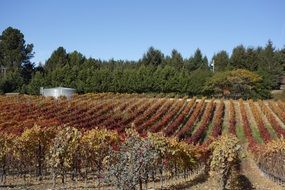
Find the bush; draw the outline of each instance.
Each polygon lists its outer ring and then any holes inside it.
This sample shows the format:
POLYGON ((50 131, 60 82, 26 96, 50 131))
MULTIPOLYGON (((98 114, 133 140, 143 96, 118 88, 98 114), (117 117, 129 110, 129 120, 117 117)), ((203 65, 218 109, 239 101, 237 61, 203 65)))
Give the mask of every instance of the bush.
POLYGON ((226 135, 221 137, 216 141, 214 141, 210 146, 211 151, 212 149, 212 155, 210 165, 210 175, 214 177, 218 182, 220 187, 220 189, 225 189, 227 185, 228 187, 229 185, 230 189, 235 189, 235 187, 239 185, 237 184, 233 184, 233 182, 238 182, 239 172, 240 158, 241 146, 239 143, 239 141, 236 136, 230 135, 226 135))

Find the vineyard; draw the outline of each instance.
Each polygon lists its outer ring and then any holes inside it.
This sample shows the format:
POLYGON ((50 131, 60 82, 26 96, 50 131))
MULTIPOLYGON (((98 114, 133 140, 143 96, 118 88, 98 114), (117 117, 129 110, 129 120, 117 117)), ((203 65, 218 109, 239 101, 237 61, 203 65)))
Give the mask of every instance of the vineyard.
POLYGON ((54 187, 56 182, 59 177, 64 185, 65 180, 80 181, 85 185, 95 180, 98 187, 114 187, 118 189, 143 189, 159 187, 169 187, 189 182, 194 175, 207 175, 209 169, 214 176, 223 176, 217 179, 221 187, 227 186, 226 181, 234 180, 233 174, 239 173, 238 169, 227 170, 219 168, 221 159, 217 158, 221 153, 224 158, 225 167, 237 168, 239 153, 235 155, 221 151, 232 150, 241 151, 240 146, 246 147, 247 151, 251 154, 257 165, 263 172, 281 181, 285 182, 284 143, 283 136, 285 136, 285 103, 278 101, 229 100, 197 98, 171 98, 141 94, 128 94, 98 93, 94 94, 75 95, 71 100, 64 98, 56 99, 33 96, 18 96, 12 97, 0 96, 0 129, 1 133, 0 144, 0 161, 1 181, 4 185, 13 179, 18 177, 26 181, 34 176, 39 181, 49 178, 54 187), (131 176, 127 176, 126 164, 132 169, 131 176), (271 161, 274 157, 277 163, 271 161))

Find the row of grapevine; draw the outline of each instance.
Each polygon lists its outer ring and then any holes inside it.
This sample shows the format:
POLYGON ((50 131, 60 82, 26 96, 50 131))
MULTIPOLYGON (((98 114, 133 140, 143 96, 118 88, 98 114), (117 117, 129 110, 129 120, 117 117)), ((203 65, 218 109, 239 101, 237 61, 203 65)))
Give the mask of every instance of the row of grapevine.
POLYGON ((9 104, 10 109, 5 111, 0 119, 4 121, 0 123, 2 124, 8 120, 21 121, 21 123, 27 123, 27 121, 35 121, 39 118, 44 119, 55 119, 62 123, 68 124, 79 127, 85 127, 84 123, 85 124, 90 124, 94 117, 93 117, 96 112, 100 115, 99 109, 100 110, 104 108, 106 111, 106 104, 102 104, 101 102, 90 102, 91 106, 83 105, 87 102, 84 100, 78 102, 77 99, 70 101, 65 100, 67 99, 61 99, 57 101, 52 100, 48 98, 40 101, 43 101, 39 103, 25 101, 21 102, 14 102, 14 104, 9 104), (82 120, 86 118, 86 123, 82 120), (97 106, 101 104, 101 107, 97 106))
POLYGON ((170 111, 162 117, 160 121, 151 127, 149 131, 152 132, 158 132, 165 127, 170 123, 171 123, 172 120, 179 112, 184 106, 187 102, 184 100, 179 100, 179 102, 172 108, 174 109, 170 109, 170 111))
POLYGON ((126 131, 124 130, 128 127, 134 127, 132 128, 136 127, 133 122, 137 117, 141 115, 153 104, 154 104, 155 101, 151 101, 151 102, 144 103, 140 106, 136 108, 138 109, 133 109, 130 113, 129 117, 127 117, 123 120, 122 125, 123 126, 118 129, 119 132, 126 131))
POLYGON ((277 179, 282 182, 284 186, 285 180, 285 172, 284 174, 285 168, 285 143, 284 138, 280 138, 272 141, 266 144, 263 144, 256 147, 254 153, 255 159, 259 168, 266 174, 275 179, 277 179))
POLYGON ((124 113, 122 119, 122 120, 117 123, 114 123, 109 126, 106 127, 109 129, 115 129, 120 132, 124 131, 128 126, 130 122, 132 122, 136 116, 141 114, 151 105, 152 101, 153 100, 141 99, 134 104, 127 108, 123 113, 124 113))
POLYGON ((195 107, 195 109, 186 123, 181 129, 182 130, 179 130, 175 136, 179 139, 185 138, 185 136, 187 136, 190 132, 191 134, 191 132, 196 121, 198 120, 199 116, 202 112, 205 105, 205 99, 202 99, 195 107))
POLYGON ((198 128, 187 140, 187 142, 191 144, 195 144, 199 142, 199 140, 203 140, 205 136, 206 130, 210 122, 215 108, 215 103, 213 98, 208 104, 202 117, 203 118, 198 128))
POLYGON ((281 110, 285 111, 285 103, 280 100, 279 101, 278 99, 277 104, 281 109, 281 110))
POLYGON ((265 126, 265 125, 261 117, 261 114, 257 108, 257 107, 252 100, 249 100, 249 105, 254 117, 258 127, 260 134, 262 138, 265 143, 269 142, 271 139, 271 138, 270 134, 265 126))
POLYGON ((164 133, 167 135, 165 136, 170 136, 175 133, 175 132, 179 127, 179 126, 184 124, 186 119, 187 119, 188 115, 192 113, 190 113, 191 108, 193 110, 195 106, 196 100, 196 98, 194 98, 190 100, 181 112, 172 123, 165 128, 164 133))
POLYGON ((229 103, 229 112, 228 110, 229 114, 229 133, 234 134, 232 135, 236 135, 236 113, 234 104, 233 100, 230 100, 229 103))
POLYGON ((274 129, 278 137, 282 137, 281 136, 285 137, 285 129, 281 127, 281 126, 274 116, 269 108, 265 105, 263 101, 259 100, 258 103, 262 111, 265 115, 268 120, 271 124, 271 125, 274 129))
POLYGON ((223 118, 224 114, 225 104, 223 100, 221 100, 221 101, 218 105, 215 113, 213 119, 212 125, 213 125, 211 133, 209 137, 208 136, 207 144, 210 144, 211 142, 222 134, 222 128, 223 118))
POLYGON ((79 107, 74 107, 74 110, 71 112, 70 113, 68 109, 66 110, 61 111, 63 112, 59 112, 57 118, 63 123, 68 122, 69 120, 69 124, 76 127, 80 126, 84 128, 88 128, 90 126, 94 126, 99 122, 102 117, 104 117, 104 114, 108 112, 112 109, 114 105, 113 104, 109 102, 105 102, 102 106, 102 104, 96 105, 92 108, 87 109, 79 105, 79 107), (88 109, 91 113, 92 114, 87 114, 88 109), (74 112, 76 113, 78 114, 74 114, 74 112), (94 119, 92 118, 96 118, 96 120, 94 119), (84 122, 84 120, 86 121, 88 122, 84 122), (97 108, 99 107, 100 109, 97 108), (87 121, 86 119, 87 116, 87 121), (73 115, 72 113, 73 111, 73 115))
POLYGON ((91 123, 91 126, 96 127, 96 126, 99 127, 106 127, 102 125, 104 124, 103 123, 109 119, 111 117, 113 117, 113 110, 121 104, 121 102, 120 101, 116 101, 113 103, 109 103, 104 110, 104 112, 101 112, 101 114, 96 113, 97 117, 95 116, 91 123))
POLYGON ((285 122, 285 112, 283 111, 282 110, 280 107, 275 104, 275 102, 270 101, 268 102, 270 107, 277 116, 281 119, 284 124, 285 122))
POLYGON ((115 108, 109 113, 109 117, 100 125, 103 126, 109 129, 113 129, 109 127, 112 126, 113 126, 119 123, 123 120, 123 115, 128 113, 126 112, 133 106, 131 105, 135 105, 135 106, 143 103, 144 102, 140 101, 136 98, 130 98, 132 99, 127 99, 122 105, 115 108))
MULTIPOLYGON (((143 182, 148 183, 159 178, 163 179, 167 178, 173 180, 183 172, 185 178, 189 172, 197 167, 201 162, 203 153, 207 152, 199 147, 190 145, 184 142, 180 142, 173 138, 167 138, 160 134, 149 134, 143 139, 135 130, 128 130, 123 140, 117 133, 103 129, 94 129, 84 132, 75 128, 67 127, 63 128, 57 127, 42 128, 38 126, 35 126, 30 129, 26 129, 20 136, 14 136, 4 133, 0 133, 0 169, 3 176, 3 183, 5 183, 6 177, 21 173, 23 177, 27 175, 36 177, 40 180, 48 180, 46 184, 53 183, 53 189, 55 189, 57 184, 57 180, 60 176, 62 184, 66 182, 68 176, 75 182, 92 180, 92 185, 100 188, 133 189, 138 186, 143 182)), ((19 181, 20 176, 13 176, 19 180, 14 180, 13 183, 19 181)))
MULTIPOLYGON (((94 128, 94 127, 111 129, 123 133, 128 128, 135 128, 144 135, 147 131, 158 132, 162 131, 167 136, 175 136, 181 140, 189 138, 193 133, 196 123, 203 123, 208 113, 205 109, 209 103, 204 99, 198 100, 194 98, 190 100, 186 99, 149 98, 145 95, 113 94, 114 93, 100 93, 98 94, 92 94, 78 95, 70 100, 63 98, 57 99, 29 96, 9 97, 0 96, 0 104, 1 108, 0 119, 0 131, 18 134, 22 133, 26 128, 30 128, 35 124, 48 127, 53 125, 62 126, 66 125, 87 130, 94 128), (203 119, 200 118, 204 114, 203 119)), ((283 125, 275 115, 274 112, 280 119, 285 118, 284 103, 280 101, 276 102, 272 101, 265 102, 259 101, 259 106, 251 100, 248 103, 259 130, 260 135, 265 142, 271 140, 271 136, 262 119, 259 107, 269 121, 277 136, 285 135, 283 125)), ((251 129, 248 116, 240 100, 240 110, 235 110, 236 104, 233 100, 229 100, 226 104, 222 101, 222 105, 218 104, 213 120, 213 126, 210 132, 207 132, 211 138, 216 138, 222 131, 221 123, 225 117, 223 113, 227 105, 229 126, 229 133, 236 134, 236 111, 240 111, 242 118, 242 125, 245 136, 251 145, 255 143, 251 129)))
POLYGON ((167 112, 168 112, 171 107, 175 105, 174 100, 170 100, 172 101, 169 101, 163 106, 153 115, 141 125, 140 126, 136 126, 137 131, 141 132, 146 131, 153 125, 167 112))
POLYGON ((114 107, 111 111, 106 114, 106 119, 101 122, 98 126, 100 128, 105 127, 109 129, 111 129, 110 126, 114 126, 112 125, 118 123, 122 120, 122 116, 130 105, 134 104, 138 101, 135 99, 127 99, 123 104, 116 106, 118 107, 114 106, 114 107))
POLYGON ((166 99, 161 99, 163 100, 160 100, 156 102, 147 109, 143 114, 139 115, 138 116, 133 122, 135 126, 139 126, 141 125, 148 119, 153 115, 158 112, 159 108, 160 108, 167 102, 166 99))
POLYGON ((239 179, 240 177, 240 173, 239 168, 240 170, 241 157, 240 157, 242 150, 239 141, 235 135, 229 134, 222 136, 212 143, 209 147, 212 153, 210 164, 210 175, 219 182, 219 188, 214 189, 243 189, 240 183, 244 183, 239 179))
POLYGON ((241 98, 239 101, 240 110, 242 119, 242 124, 244 133, 250 147, 253 147, 256 143, 256 142, 252 134, 251 128, 249 123, 248 119, 243 100, 241 98))

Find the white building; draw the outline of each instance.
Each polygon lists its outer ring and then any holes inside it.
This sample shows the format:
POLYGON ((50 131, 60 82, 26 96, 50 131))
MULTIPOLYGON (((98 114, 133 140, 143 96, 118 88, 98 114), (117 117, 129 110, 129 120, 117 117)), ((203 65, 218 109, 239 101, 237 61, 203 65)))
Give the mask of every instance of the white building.
POLYGON ((40 92, 40 94, 46 97, 52 97, 57 98, 61 96, 64 96, 68 98, 71 98, 73 94, 74 94, 76 90, 72 88, 59 87, 51 88, 43 89, 45 88, 41 87, 40 92))

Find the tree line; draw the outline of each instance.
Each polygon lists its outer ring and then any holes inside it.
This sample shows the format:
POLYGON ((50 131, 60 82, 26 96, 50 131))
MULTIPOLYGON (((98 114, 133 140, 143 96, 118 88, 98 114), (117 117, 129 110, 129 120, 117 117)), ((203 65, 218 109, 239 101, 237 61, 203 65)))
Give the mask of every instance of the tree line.
POLYGON ((62 86, 75 88, 78 93, 99 92, 141 93, 171 93, 192 96, 212 96, 230 98, 270 98, 270 91, 279 88, 280 84, 280 79, 284 72, 285 60, 285 48, 281 49, 276 49, 270 40, 264 47, 244 47, 242 44, 234 48, 231 54, 223 50, 217 53, 212 57, 211 62, 198 48, 190 58, 184 58, 175 48, 170 55, 164 55, 160 50, 150 47, 144 55, 138 61, 118 60, 103 60, 92 58, 87 58, 78 51, 68 52, 62 47, 57 48, 51 55, 45 63, 36 65, 30 61, 34 57, 33 44, 26 44, 24 37, 20 30, 9 27, 2 32, 0 39, 0 93, 17 92, 32 94, 39 94, 40 87, 49 87, 62 86))

